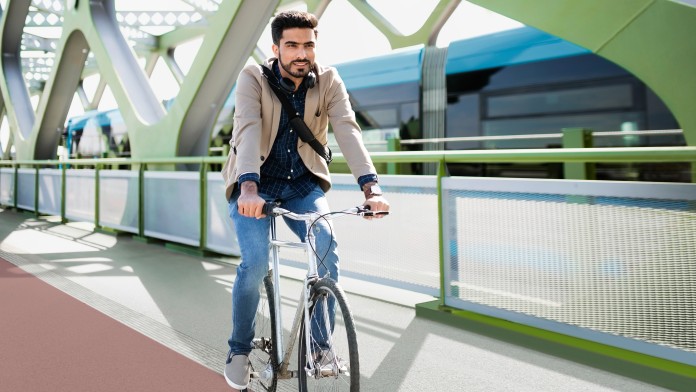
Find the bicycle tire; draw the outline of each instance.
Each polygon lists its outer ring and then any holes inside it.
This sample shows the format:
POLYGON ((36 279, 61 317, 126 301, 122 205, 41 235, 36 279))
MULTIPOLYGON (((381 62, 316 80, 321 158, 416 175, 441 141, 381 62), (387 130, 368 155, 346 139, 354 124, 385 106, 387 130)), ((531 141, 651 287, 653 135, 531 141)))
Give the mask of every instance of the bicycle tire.
POLYGON ((266 297, 261 296, 256 315, 254 346, 249 356, 251 364, 252 377, 249 384, 248 389, 255 391, 259 391, 275 392, 277 387, 278 371, 278 364, 276 354, 275 333, 276 329, 275 314, 274 290, 272 273, 270 270, 268 274, 263 280, 266 297))
MULTIPOLYGON (((345 295, 338 283, 329 278, 323 278, 316 282, 311 289, 311 299, 310 318, 315 321, 315 312, 323 313, 322 318, 326 316, 327 303, 330 297, 335 300, 335 315, 334 326, 330 341, 330 352, 324 359, 311 357, 316 366, 323 367, 323 375, 318 375, 319 370, 310 375, 307 367, 306 342, 304 321, 301 325, 298 355, 298 374, 299 388, 300 392, 315 391, 342 391, 357 392, 360 388, 360 380, 358 346, 354 320, 345 295)), ((318 338, 310 333, 310 342, 316 342, 318 338)))

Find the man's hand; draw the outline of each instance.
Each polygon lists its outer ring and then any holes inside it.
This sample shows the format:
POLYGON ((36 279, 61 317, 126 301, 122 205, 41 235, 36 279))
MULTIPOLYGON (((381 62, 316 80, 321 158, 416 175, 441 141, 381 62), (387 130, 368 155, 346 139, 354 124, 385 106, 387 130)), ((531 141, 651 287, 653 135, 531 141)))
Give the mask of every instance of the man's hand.
POLYGON ((259 196, 256 182, 252 181, 244 181, 240 187, 241 193, 237 201, 238 211, 242 216, 260 219, 266 217, 263 213, 263 207, 265 203, 265 200, 259 196))
MULTIPOLYGON (((365 195, 366 200, 362 205, 369 207, 369 209, 376 212, 379 211, 389 211, 389 204, 387 200, 382 196, 381 189, 377 186, 377 182, 370 182, 363 185, 362 189, 365 195), (375 188, 378 194, 375 194, 375 188)), ((387 215, 376 215, 372 216, 366 216, 367 219, 370 219, 374 217, 378 218, 382 218, 387 215)))
MULTIPOLYGON (((388 201, 382 196, 369 196, 363 204, 364 206, 368 206, 371 211, 389 211, 390 206, 388 201)), ((382 218, 386 216, 387 215, 381 215, 365 216, 366 219, 378 218, 382 218)))

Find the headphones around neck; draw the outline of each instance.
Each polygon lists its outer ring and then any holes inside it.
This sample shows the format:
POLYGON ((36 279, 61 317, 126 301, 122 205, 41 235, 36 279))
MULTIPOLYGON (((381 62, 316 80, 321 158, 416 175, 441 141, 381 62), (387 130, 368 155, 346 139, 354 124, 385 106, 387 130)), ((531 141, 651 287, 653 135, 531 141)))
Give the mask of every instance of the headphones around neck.
MULTIPOLYGON (((285 77, 281 77, 279 80, 279 84, 283 91, 290 94, 295 92, 296 86, 292 79, 285 77)), ((302 84, 308 90, 312 88, 316 85, 316 76, 313 69, 303 78, 302 84)), ((275 61, 278 62, 277 58, 275 61)))

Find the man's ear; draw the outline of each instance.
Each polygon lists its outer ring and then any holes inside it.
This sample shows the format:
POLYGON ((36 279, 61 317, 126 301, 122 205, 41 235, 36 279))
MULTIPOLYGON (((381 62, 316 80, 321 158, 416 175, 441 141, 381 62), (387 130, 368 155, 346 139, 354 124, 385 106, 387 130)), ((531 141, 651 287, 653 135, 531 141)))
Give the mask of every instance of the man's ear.
POLYGON ((276 58, 279 58, 279 50, 278 52, 279 47, 277 45, 273 44, 272 45, 272 50, 276 58))

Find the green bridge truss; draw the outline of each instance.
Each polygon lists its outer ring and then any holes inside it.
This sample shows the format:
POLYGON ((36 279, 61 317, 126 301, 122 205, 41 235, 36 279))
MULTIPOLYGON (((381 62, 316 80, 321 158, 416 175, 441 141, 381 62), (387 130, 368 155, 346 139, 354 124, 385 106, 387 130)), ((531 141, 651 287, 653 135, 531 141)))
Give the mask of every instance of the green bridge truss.
MULTIPOLYGON (((114 97, 127 127, 133 159, 208 156, 211 129, 239 73, 250 57, 258 58, 262 55, 256 44, 276 9, 299 1, 261 0, 183 0, 194 11, 172 12, 170 16, 152 12, 116 13, 115 0, 67 1, 35 0, 7 0, 0 22, 0 68, 0 106, 11 132, 10 142, 0 148, 6 160, 13 145, 18 160, 53 159, 73 99, 77 94, 85 110, 96 109, 107 84, 114 97), (166 109, 147 82, 156 62, 162 59, 180 86, 172 107, 166 109), (172 55, 177 46, 202 37, 202 43, 189 71, 185 75, 172 55), (60 37, 55 40, 26 33, 25 26, 60 26, 60 37), (95 95, 88 98, 83 87, 84 78, 96 74, 101 77, 95 95), (143 25, 167 25, 174 28, 162 35, 151 35, 140 29, 143 25), (42 62, 22 54, 28 51, 49 53, 50 60, 42 62), (123 29, 133 32, 129 37, 122 33, 123 29), (27 74, 43 76, 29 80, 27 74), (38 104, 32 105, 32 97, 38 97, 38 104)), ((679 122, 689 145, 696 145, 696 44, 692 37, 696 28, 696 0, 529 0, 523 1, 469 0, 474 3, 587 48, 629 70, 653 89, 669 107, 679 122)), ((461 2, 440 0, 422 26, 413 34, 403 35, 365 0, 346 0, 383 34, 394 49, 418 44, 433 45, 441 28, 461 2)), ((310 0, 305 2, 307 9, 321 17, 331 0, 310 0)))

